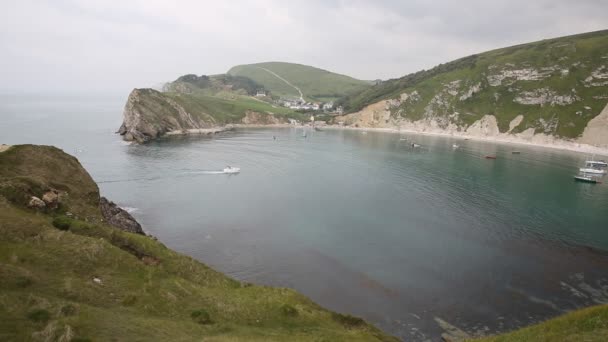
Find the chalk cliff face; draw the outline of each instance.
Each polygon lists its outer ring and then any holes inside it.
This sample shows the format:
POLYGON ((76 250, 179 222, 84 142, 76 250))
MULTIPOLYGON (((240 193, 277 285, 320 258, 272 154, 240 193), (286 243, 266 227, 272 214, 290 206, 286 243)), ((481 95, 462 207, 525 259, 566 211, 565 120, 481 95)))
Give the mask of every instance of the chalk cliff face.
POLYGON ((231 128, 230 124, 241 124, 264 125, 284 123, 288 120, 283 116, 277 115, 267 112, 259 112, 249 109, 245 106, 238 107, 236 103, 215 98, 181 93, 165 93, 150 89, 134 89, 129 96, 124 109, 123 122, 118 131, 125 141, 131 141, 142 143, 171 134, 201 133, 210 134, 220 132, 231 128))
POLYGON ((343 99, 341 103, 350 114, 335 118, 336 122, 363 127, 399 128, 422 132, 450 133, 475 136, 506 136, 527 139, 551 139, 605 146, 608 142, 608 115, 605 108, 608 102, 608 30, 548 40, 501 49, 467 57, 393 80, 383 82, 356 95, 343 99))
POLYGON ((184 131, 190 129, 197 129, 213 127, 216 123, 212 116, 201 111, 194 113, 189 113, 187 109, 178 102, 162 93, 152 89, 134 89, 130 94, 124 109, 123 118, 123 123, 118 132, 127 141, 135 141, 141 143, 160 137, 166 133, 172 131, 184 131))

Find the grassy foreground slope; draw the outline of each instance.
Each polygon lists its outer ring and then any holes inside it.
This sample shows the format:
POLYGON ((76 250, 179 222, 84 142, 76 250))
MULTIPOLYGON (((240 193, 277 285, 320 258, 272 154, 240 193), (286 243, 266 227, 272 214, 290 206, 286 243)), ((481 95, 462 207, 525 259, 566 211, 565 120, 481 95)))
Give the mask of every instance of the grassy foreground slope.
POLYGON ((347 112, 355 112, 381 100, 391 100, 388 105, 392 120, 433 120, 444 129, 452 124, 464 129, 487 114, 495 116, 501 133, 509 131, 511 121, 522 114, 523 121, 513 129, 511 133, 519 133, 531 128, 536 132, 567 138, 576 138, 581 134, 589 121, 600 113, 608 101, 608 30, 546 40, 504 48, 470 56, 382 83, 340 100, 347 112))
POLYGON ((0 153, 0 340, 5 341, 262 341, 310 340, 325 341, 394 341, 360 319, 327 311, 293 290, 251 285, 231 279, 188 257, 176 253, 150 237, 125 232, 104 224, 99 209, 99 193, 96 185, 76 159, 53 147, 21 145, 0 153), (32 209, 26 204, 31 196, 38 196, 52 188, 58 191, 62 203, 55 209, 32 209))
POLYGON ((532 341, 552 341, 575 342, 583 341, 590 342, 599 342, 608 341, 608 305, 603 305, 579 310, 542 323, 518 330, 507 334, 474 340, 480 342, 509 342, 532 341))
POLYGON ((351 77, 331 72, 310 66, 298 64, 281 62, 268 62, 263 63, 235 66, 228 71, 228 75, 245 77, 261 85, 266 89, 271 91, 275 96, 299 98, 300 94, 296 89, 271 73, 273 72, 301 90, 305 98, 309 100, 327 101, 344 96, 351 93, 363 90, 370 86, 370 82, 355 79, 351 77))

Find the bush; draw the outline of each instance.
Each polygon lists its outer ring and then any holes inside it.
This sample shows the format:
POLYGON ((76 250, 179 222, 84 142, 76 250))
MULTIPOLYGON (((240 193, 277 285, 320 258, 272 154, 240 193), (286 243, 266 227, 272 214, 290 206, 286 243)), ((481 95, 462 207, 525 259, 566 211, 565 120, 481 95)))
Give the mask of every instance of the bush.
POLYGON ((54 218, 52 222, 53 226, 60 230, 66 231, 70 229, 71 225, 73 224, 73 220, 68 217, 64 216, 59 216, 55 218, 54 218))
POLYGON ((133 295, 127 295, 122 301, 122 305, 127 306, 131 306, 135 304, 137 300, 137 297, 133 295))
POLYGON ((204 309, 198 309, 200 310, 196 310, 191 313, 191 317, 196 323, 206 325, 204 324, 209 324, 213 323, 208 312, 204 309))
POLYGON ((350 315, 346 314, 334 313, 336 312, 332 313, 332 319, 337 322, 348 328, 350 327, 354 327, 361 326, 365 324, 365 322, 363 319, 350 315))
POLYGON ((46 322, 50 319, 51 315, 50 314, 47 310, 42 309, 39 309, 28 312, 27 317, 29 319, 32 321, 37 322, 46 322))
POLYGON ((284 316, 293 317, 294 317, 298 316, 298 312, 296 308, 288 304, 283 304, 285 305, 281 306, 281 312, 284 316))
POLYGON ((30 286, 31 284, 32 286, 33 281, 31 278, 24 276, 20 276, 16 278, 15 283, 18 288, 25 288, 30 286))
POLYGON ((76 314, 77 310, 76 306, 75 306, 71 304, 66 304, 68 305, 64 305, 61 309, 61 314, 65 316, 71 316, 76 314))

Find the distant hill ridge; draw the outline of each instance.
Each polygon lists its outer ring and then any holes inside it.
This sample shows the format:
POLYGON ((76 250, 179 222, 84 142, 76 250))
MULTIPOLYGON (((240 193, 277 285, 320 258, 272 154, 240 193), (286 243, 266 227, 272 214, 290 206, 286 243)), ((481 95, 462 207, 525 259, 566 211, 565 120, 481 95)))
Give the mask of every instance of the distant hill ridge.
POLYGON ((281 62, 267 62, 235 66, 228 71, 228 75, 246 77, 263 86, 273 94, 282 97, 300 98, 299 88, 304 98, 311 101, 330 101, 367 88, 372 85, 370 82, 357 79, 310 66, 300 64, 281 62))

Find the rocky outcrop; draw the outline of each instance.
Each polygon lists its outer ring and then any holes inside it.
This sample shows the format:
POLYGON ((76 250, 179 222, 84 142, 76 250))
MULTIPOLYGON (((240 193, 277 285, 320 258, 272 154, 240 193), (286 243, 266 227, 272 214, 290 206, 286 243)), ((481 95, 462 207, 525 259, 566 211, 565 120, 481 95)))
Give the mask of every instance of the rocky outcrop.
POLYGON ((129 232, 138 234, 145 235, 145 234, 140 224, 126 211, 104 197, 101 197, 100 202, 100 207, 102 215, 105 221, 111 225, 119 229, 129 232))
POLYGON ((608 148, 608 103, 600 114, 591 120, 590 120, 585 129, 579 141, 579 142, 591 145, 600 146, 598 147, 608 148))
POLYGON ((56 189, 51 189, 44 193, 42 197, 42 201, 45 203, 46 207, 50 209, 54 209, 58 208, 60 201, 59 197, 59 193, 56 189))
POLYGON ((35 196, 32 196, 29 201, 28 203, 28 207, 36 209, 42 209, 46 207, 46 203, 42 200, 39 198, 35 196))
POLYGON ((215 119, 206 113, 199 111, 195 113, 191 113, 175 100, 164 94, 152 89, 134 89, 130 94, 124 109, 123 118, 123 122, 118 131, 125 141, 135 141, 139 143, 144 143, 162 136, 166 133, 172 131, 186 131, 189 129, 199 129, 210 128, 216 126, 215 119))
POLYGON ((240 121, 244 124, 255 125, 268 125, 281 124, 286 123, 286 119, 276 117, 270 113, 262 113, 250 110, 245 111, 245 117, 240 121))
POLYGON ((199 134, 213 134, 232 129, 232 124, 269 125, 286 123, 285 119, 266 112, 258 112, 251 110, 244 110, 240 113, 238 109, 219 109, 223 113, 208 113, 206 107, 214 108, 218 104, 208 105, 205 101, 224 101, 220 99, 211 100, 207 97, 181 93, 164 93, 151 89, 134 89, 129 96, 123 112, 123 122, 117 133, 123 136, 124 141, 143 143, 168 135, 199 134))

